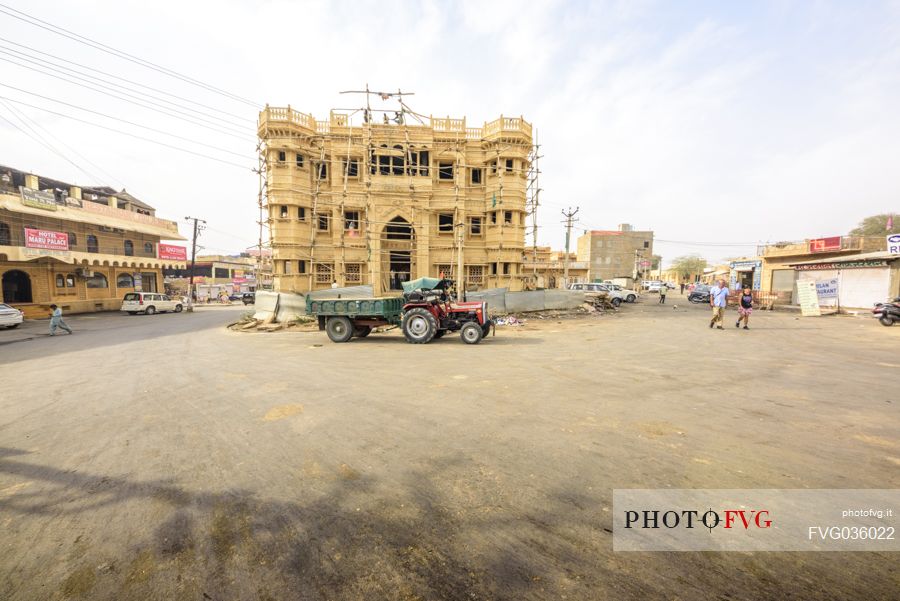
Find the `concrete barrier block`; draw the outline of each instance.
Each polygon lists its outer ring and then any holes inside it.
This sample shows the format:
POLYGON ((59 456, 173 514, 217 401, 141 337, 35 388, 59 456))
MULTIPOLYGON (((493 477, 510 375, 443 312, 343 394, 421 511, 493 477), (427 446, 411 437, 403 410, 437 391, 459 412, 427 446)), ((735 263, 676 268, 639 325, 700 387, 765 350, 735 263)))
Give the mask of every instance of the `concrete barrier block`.
POLYGON ((557 289, 548 289, 544 291, 545 297, 544 303, 545 309, 557 309, 561 310, 578 308, 584 302, 585 296, 583 292, 557 289))
POLYGON ((276 321, 280 323, 290 322, 300 316, 306 315, 306 301, 304 295, 293 293, 279 293, 278 304, 276 312, 276 321))
POLYGON ((488 312, 491 314, 502 314, 507 312, 505 297, 507 293, 507 288, 497 288, 473 292, 469 292, 465 295, 468 301, 483 301, 488 303, 488 312))
MULTIPOLYGON (((373 285, 362 285, 358 286, 332 288, 310 292, 308 295, 314 299, 331 299, 335 298, 348 299, 374 298, 373 285)), ((400 296, 398 291, 397 296, 400 296)))
POLYGON ((508 292, 505 296, 505 306, 507 311, 512 313, 521 312, 540 311, 544 310, 545 298, 545 291, 539 290, 536 291, 508 292))
POLYGON ((279 294, 273 291, 259 290, 255 293, 255 299, 254 308, 255 312, 253 317, 258 320, 264 321, 269 318, 275 315, 277 310, 279 294))

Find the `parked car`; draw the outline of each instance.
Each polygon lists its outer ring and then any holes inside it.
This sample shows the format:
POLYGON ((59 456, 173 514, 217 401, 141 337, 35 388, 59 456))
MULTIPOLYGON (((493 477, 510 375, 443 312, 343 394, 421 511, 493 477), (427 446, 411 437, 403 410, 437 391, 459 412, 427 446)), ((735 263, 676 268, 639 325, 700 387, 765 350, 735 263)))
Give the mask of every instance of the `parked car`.
POLYGON ((710 286, 703 284, 696 284, 690 292, 688 296, 689 302, 696 303, 709 303, 710 297, 710 286))
POLYGON ((126 294, 123 300, 121 311, 134 315, 138 313, 143 313, 147 315, 151 315, 158 312, 173 312, 180 313, 183 309, 182 301, 173 299, 166 295, 157 293, 140 292, 126 294))
POLYGON ((255 304, 255 293, 251 292, 247 292, 243 294, 241 299, 244 305, 255 304))
POLYGON ((663 284, 663 282, 655 280, 646 280, 642 282, 642 289, 646 290, 649 292, 658 292, 663 284))
POLYGON ((0 327, 4 327, 10 329, 18 327, 24 321, 24 313, 21 311, 7 304, 0 303, 0 327))
POLYGON ((621 292, 625 301, 631 303, 635 302, 639 294, 637 291, 625 288, 618 284, 609 281, 604 281, 601 285, 605 286, 611 290, 621 292))
POLYGON ((229 294, 228 299, 231 301, 237 301, 242 300, 242 295, 238 293, 234 293, 230 295, 229 294))
POLYGON ((573 283, 568 286, 569 290, 583 291, 589 293, 604 293, 608 296, 610 303, 617 308, 622 302, 634 302, 632 301, 626 301, 627 295, 620 290, 612 290, 607 284, 595 283, 573 283))

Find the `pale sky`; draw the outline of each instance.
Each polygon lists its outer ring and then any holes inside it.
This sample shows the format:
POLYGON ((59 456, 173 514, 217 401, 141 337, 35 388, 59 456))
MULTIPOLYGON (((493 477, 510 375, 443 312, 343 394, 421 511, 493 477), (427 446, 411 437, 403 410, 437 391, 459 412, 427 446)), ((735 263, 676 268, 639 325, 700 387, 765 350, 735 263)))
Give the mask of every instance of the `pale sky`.
MULTIPOLYGON (((0 10, 11 8, 259 104, 288 105, 326 120, 330 107, 359 107, 363 101, 337 92, 364 87, 415 91, 408 104, 419 113, 466 118, 476 125, 503 115, 522 115, 538 129, 543 155, 539 244, 563 248, 562 207, 580 206, 578 229, 614 229, 620 222, 656 231, 656 251, 667 260, 694 252, 711 260, 755 253, 755 243, 844 234, 865 216, 900 209, 900 2, 689 2, 637 0, 618 2, 370 2, 106 1, 0 0, 0 10)), ((0 163, 81 185, 104 184, 127 190, 157 208, 158 216, 181 221, 185 215, 204 217, 210 225, 200 241, 206 253, 236 253, 256 243, 255 123, 258 109, 75 42, 0 12, 0 109, 0 163), (113 88, 143 101, 171 100, 168 108, 237 132, 233 135, 213 131, 54 77, 111 78, 85 69, 95 68, 150 88, 113 88), (226 165, 8 101, 13 99, 239 164, 226 165), (41 98, 34 93, 189 139, 184 141, 41 98), (37 140, 29 125, 66 158, 56 155, 37 140)))

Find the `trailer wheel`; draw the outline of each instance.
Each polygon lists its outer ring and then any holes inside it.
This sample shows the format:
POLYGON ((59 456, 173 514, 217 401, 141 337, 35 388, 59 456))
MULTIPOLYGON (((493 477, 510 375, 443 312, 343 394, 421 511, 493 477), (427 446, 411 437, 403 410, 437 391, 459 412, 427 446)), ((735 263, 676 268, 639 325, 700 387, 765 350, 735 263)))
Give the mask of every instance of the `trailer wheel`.
POLYGON ((371 332, 372 328, 369 326, 358 326, 354 328, 353 333, 354 336, 360 338, 364 338, 368 336, 371 332))
POLYGON ((467 344, 476 344, 481 341, 483 334, 482 326, 475 322, 467 322, 462 327, 460 331, 460 336, 463 342, 467 344))
POLYGON ((423 308, 413 308, 404 314, 401 325, 404 335, 409 343, 422 344, 430 342, 434 337, 437 331, 437 322, 433 315, 427 310, 423 308))
POLYGON ((328 336, 333 342, 338 343, 346 342, 352 338, 354 329, 349 318, 341 316, 327 318, 325 329, 328 336))

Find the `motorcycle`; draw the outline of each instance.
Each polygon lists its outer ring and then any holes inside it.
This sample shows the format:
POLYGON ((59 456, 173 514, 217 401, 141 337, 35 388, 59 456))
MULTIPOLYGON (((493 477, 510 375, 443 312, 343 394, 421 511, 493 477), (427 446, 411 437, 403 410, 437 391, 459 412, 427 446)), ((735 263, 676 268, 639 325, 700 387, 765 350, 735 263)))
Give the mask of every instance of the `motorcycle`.
POLYGON ((900 297, 896 297, 893 301, 886 303, 877 303, 871 312, 878 318, 880 323, 885 326, 890 326, 895 323, 900 323, 900 297))

